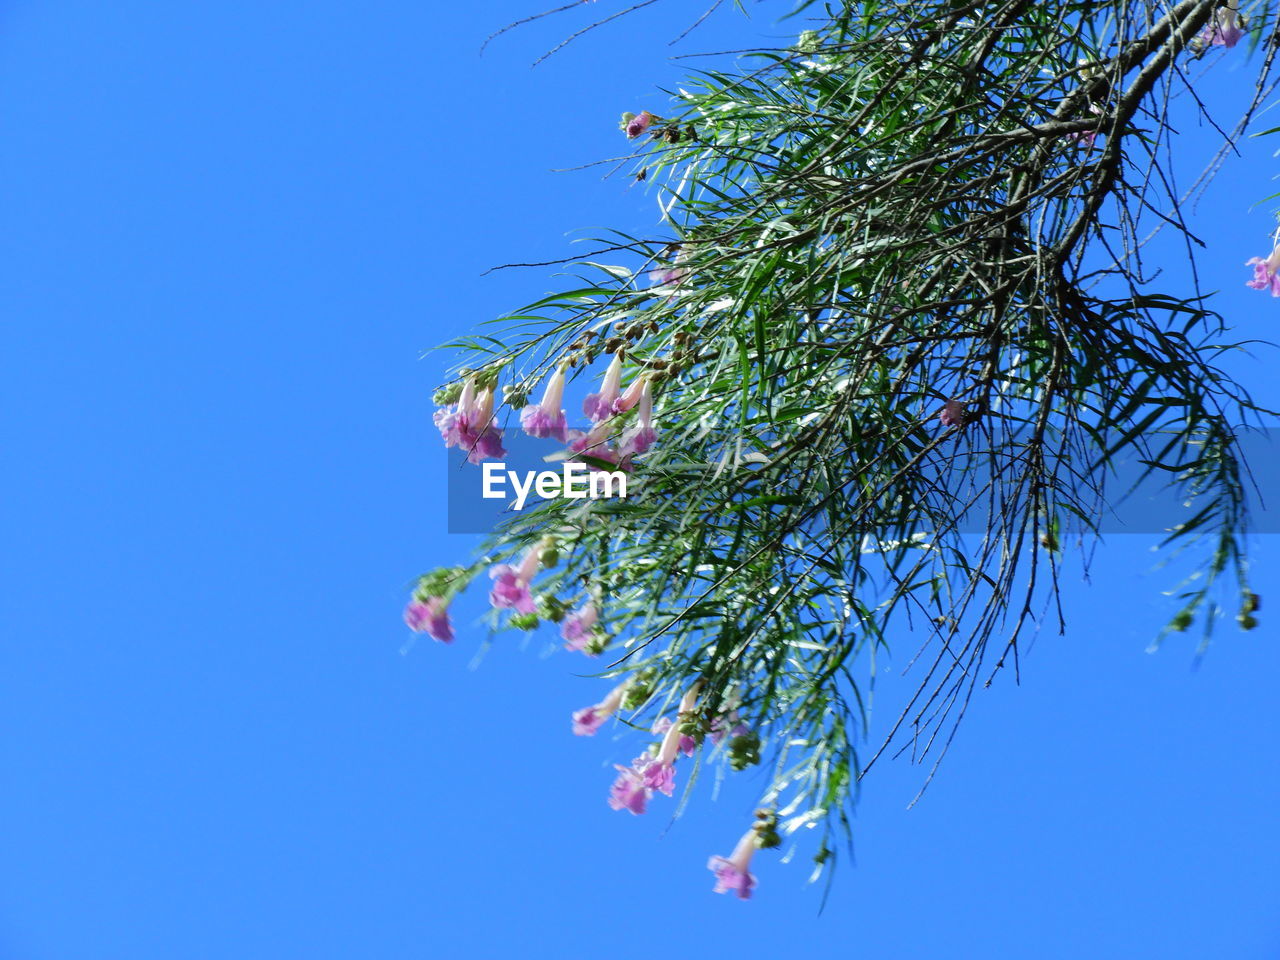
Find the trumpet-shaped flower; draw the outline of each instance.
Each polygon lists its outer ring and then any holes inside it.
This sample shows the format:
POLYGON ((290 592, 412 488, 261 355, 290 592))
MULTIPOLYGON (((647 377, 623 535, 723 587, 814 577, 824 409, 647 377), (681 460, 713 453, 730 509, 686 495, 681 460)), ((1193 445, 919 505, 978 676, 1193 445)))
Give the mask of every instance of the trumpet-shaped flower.
POLYGON ((607 719, 617 711, 624 699, 628 683, 624 682, 617 686, 600 702, 592 706, 575 711, 572 716, 573 722, 573 734, 580 736, 593 736, 607 719))
POLYGON ((1280 246, 1277 246, 1267 258, 1254 257, 1247 261, 1246 265, 1254 267, 1254 279, 1245 284, 1250 288, 1260 290, 1270 290, 1272 297, 1280 297, 1280 246))
MULTIPOLYGON (((675 787, 674 764, 681 750, 683 737, 678 722, 663 725, 663 738, 655 754, 649 751, 635 759, 630 767, 616 767, 620 772, 611 789, 609 804, 614 809, 626 809, 635 814, 643 813, 648 800, 656 791, 671 797, 675 787)), ((679 716, 691 715, 695 707, 700 684, 696 684, 682 697, 679 708, 679 716)))
POLYGON ((566 430, 566 415, 562 405, 565 382, 565 372, 562 366, 549 379, 540 403, 527 405, 520 414, 521 424, 526 433, 536 438, 554 438, 563 443, 567 441, 566 430))
POLYGON ((680 753, 685 752, 691 755, 697 743, 681 730, 680 718, 691 714, 696 703, 697 685, 682 697, 677 722, 668 721, 662 728, 663 735, 656 756, 638 758, 635 765, 646 787, 671 797, 674 789, 674 764, 680 753), (689 749, 684 750, 688 741, 693 741, 689 749))
POLYGON ((588 601, 583 607, 567 615, 561 625, 561 636, 566 641, 565 648, 572 651, 583 651, 591 655, 595 655, 588 650, 588 646, 593 638, 593 628, 598 620, 598 610, 594 601, 588 601))
MULTIPOLYGON (((634 403, 637 411, 637 424, 623 436, 621 447, 625 454, 637 453, 642 454, 648 451, 656 439, 657 433, 653 426, 652 401, 652 391, 648 376, 641 376, 637 381, 638 387, 636 399, 634 403)), ((632 391, 630 387, 626 394, 619 402, 620 407, 632 391)), ((629 409, 629 406, 622 406, 621 409, 629 409)))
POLYGON ((502 459, 506 454, 502 441, 503 435, 502 430, 493 425, 493 416, 495 388, 491 386, 479 395, 465 423, 459 423, 459 446, 468 451, 468 462, 475 464, 487 458, 494 459, 502 459))
POLYGON ((618 410, 616 405, 620 392, 620 382, 622 370, 622 358, 616 353, 603 378, 600 391, 587 396, 583 406, 584 412, 593 422, 598 423, 612 417, 618 410))
POLYGON ((434 416, 434 422, 440 432, 446 447, 462 446, 462 433, 469 425, 476 399, 474 384, 469 378, 464 384, 456 403, 445 406, 437 410, 434 416))
POLYGON ((424 632, 435 639, 449 644, 454 638, 451 622, 449 618, 447 601, 439 597, 430 597, 423 600, 415 598, 409 602, 404 611, 404 622, 415 632, 424 632))
POLYGON ((757 832, 754 825, 739 841, 730 857, 711 856, 707 867, 716 874, 716 885, 713 892, 720 893, 734 892, 742 900, 749 899, 757 880, 749 871, 749 864, 757 848, 756 843, 757 832))
POLYGON ((498 564, 491 568, 490 575, 494 582, 490 592, 490 601, 492 606, 499 609, 507 608, 513 609, 520 614, 531 615, 536 613, 536 607, 529 588, 529 584, 541 565, 541 544, 529 548, 519 566, 514 568, 506 564, 498 564))

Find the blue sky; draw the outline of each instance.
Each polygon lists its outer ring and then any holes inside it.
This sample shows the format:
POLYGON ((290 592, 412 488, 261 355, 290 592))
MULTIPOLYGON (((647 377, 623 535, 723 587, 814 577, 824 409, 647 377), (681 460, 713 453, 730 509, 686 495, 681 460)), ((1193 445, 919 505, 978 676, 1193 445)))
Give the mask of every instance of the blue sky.
MULTIPOLYGON (((13 1, 0 16, 0 160, 3 429, 0 688, 0 960, 578 956, 633 960, 663 954, 763 957, 835 949, 877 958, 1280 956, 1280 853, 1272 601, 1280 574, 1275 538, 1255 544, 1262 625, 1249 635, 1225 628, 1197 670, 1190 638, 1143 652, 1170 609, 1147 536, 1112 536, 1084 581, 1069 582, 1070 631, 1037 638, 1017 687, 1007 678, 978 697, 953 752, 922 802, 906 810, 926 771, 902 762, 883 764, 865 781, 853 863, 843 862, 824 914, 804 863, 761 854, 757 898, 746 904, 712 894, 706 856, 730 850, 762 784, 752 773, 698 795, 681 819, 625 817, 604 806, 612 762, 630 758, 630 742, 570 737, 567 713, 596 699, 603 684, 541 639, 486 638, 462 608, 456 645, 405 644, 399 609, 417 572, 467 555, 474 538, 445 534, 444 460, 428 418, 445 357, 421 352, 555 286, 545 271, 480 274, 494 263, 564 256, 570 230, 653 225, 653 198, 595 173, 549 173, 619 152, 618 113, 655 105, 683 67, 662 60, 685 21, 664 4, 588 38, 531 72, 527 64, 582 19, 533 26, 476 53, 487 33, 534 8, 517 1, 452 6, 403 2, 162 4, 13 1)), ((1272 144, 1252 141, 1194 212, 1205 284, 1246 336, 1273 337, 1280 304, 1244 288, 1246 257, 1266 253, 1273 171, 1272 144)), ((684 50, 752 45, 799 29, 722 16, 684 50)), ((1199 88, 1226 112, 1248 95, 1250 73, 1239 48, 1199 88)), ((1280 403, 1271 362, 1237 365, 1262 402, 1280 403)), ((877 693, 889 703, 905 689, 906 642, 877 693)), ((1186 122, 1187 171, 1209 150, 1211 131, 1186 122)))

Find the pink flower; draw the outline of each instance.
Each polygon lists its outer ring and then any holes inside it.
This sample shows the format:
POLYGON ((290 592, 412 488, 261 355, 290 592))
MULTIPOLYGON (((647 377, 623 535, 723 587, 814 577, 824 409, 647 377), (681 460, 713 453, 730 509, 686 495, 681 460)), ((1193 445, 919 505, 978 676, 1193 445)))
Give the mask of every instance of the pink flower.
POLYGON ((469 446, 468 462, 477 464, 486 459, 502 460, 507 454, 502 442, 503 434, 501 429, 491 426, 487 426, 477 435, 469 446))
POLYGON ((634 767, 626 767, 615 765, 620 774, 612 785, 608 800, 609 806, 615 810, 626 810, 635 815, 640 815, 646 812, 647 802, 651 794, 643 779, 634 767))
POLYGON ((637 410, 637 424, 624 435, 621 444, 622 451, 627 454, 635 453, 642 454, 648 451, 656 439, 657 434, 652 422, 652 392, 648 376, 642 375, 619 401, 619 407, 624 410, 630 408, 630 404, 624 406, 633 390, 638 384, 637 397, 634 403, 637 410))
MULTIPOLYGON (((611 789, 609 801, 611 807, 616 810, 627 809, 634 814, 643 813, 648 799, 655 791, 671 797, 674 791, 674 765, 682 745, 682 736, 677 723, 663 727, 664 735, 656 754, 646 753, 635 759, 630 767, 615 766, 620 772, 611 789)), ((701 683, 696 683, 681 699, 678 715, 688 715, 694 711, 701 683)))
POLYGON ((475 392, 473 383, 469 378, 464 384, 457 402, 437 410, 434 416, 434 423, 440 431, 445 446, 450 448, 462 445, 462 432, 468 425, 475 402, 475 392))
POLYGON ((628 683, 624 682, 614 688, 600 703, 574 712, 572 716, 573 722, 573 734, 580 736, 593 736, 608 718, 614 714, 622 703, 628 683))
POLYGON ((648 383, 648 374, 641 374, 630 384, 626 390, 619 395, 613 404, 614 413, 627 411, 636 407, 640 401, 648 383))
POLYGON ((640 113, 626 122, 625 133, 629 139, 633 139, 639 136, 647 130, 653 122, 654 118, 647 110, 640 113))
POLYGON ((716 874, 716 885, 713 891, 719 893, 736 892, 739 899, 748 900, 757 880, 749 871, 749 865, 756 848, 756 831, 753 826, 740 840, 729 858, 711 856, 707 867, 716 874))
POLYGON ((609 804, 615 810, 626 809, 637 815, 645 812, 648 799, 657 791, 671 797, 674 790, 674 761, 665 761, 646 753, 635 759, 629 767, 614 764, 619 773, 610 789, 609 804))
POLYGON ((404 611, 404 622, 415 632, 424 632, 435 639, 445 643, 453 642, 454 636, 448 613, 448 603, 440 597, 431 597, 423 601, 416 598, 410 601, 404 611))
POLYGON ((572 714, 573 728, 574 735, 581 736, 593 736, 603 724, 607 718, 597 705, 580 709, 572 714))
POLYGON ((1267 259, 1254 257, 1247 261, 1246 265, 1254 267, 1254 279, 1245 283, 1249 288, 1260 290, 1270 290, 1273 297, 1280 297, 1280 246, 1277 246, 1267 259))
POLYGON ((506 564, 498 564, 491 568, 490 575, 495 582, 490 593, 490 604, 497 609, 510 608, 522 614, 536 614, 536 607, 528 586, 540 566, 541 544, 536 544, 527 551, 518 569, 506 564))
POLYGON ((504 457, 506 452, 502 444, 503 433, 500 429, 493 425, 493 415, 495 387, 490 387, 479 396, 464 420, 460 414, 458 424, 459 447, 468 450, 468 462, 475 464, 487 458, 500 459, 504 457))
POLYGON ((457 403, 437 410, 434 416, 434 421, 441 434, 446 447, 456 447, 468 451, 468 462, 477 463, 486 458, 500 459, 507 454, 502 444, 503 432, 493 425, 494 387, 490 387, 482 393, 478 393, 472 381, 466 380, 457 403))
POLYGON ((1199 40, 1206 45, 1223 46, 1227 48, 1234 47, 1244 34, 1240 26, 1235 0, 1217 9, 1213 22, 1205 27, 1199 36, 1199 40))
POLYGON ((652 758, 644 757, 637 759, 636 764, 646 785, 652 789, 671 797, 674 787, 674 763, 682 751, 691 756, 696 746, 696 740, 681 732, 679 718, 691 715, 696 705, 699 684, 695 684, 681 699, 676 722, 667 721, 662 727, 663 736, 656 756, 652 758))
POLYGON ((965 404, 953 399, 945 402, 939 414, 939 420, 944 427, 958 426, 963 425, 965 418, 965 404))
POLYGON ((615 404, 619 397, 622 362, 621 355, 616 353, 604 376, 600 392, 587 395, 583 407, 585 414, 596 424, 613 416, 617 411, 615 404))
POLYGON ((549 379, 540 404, 526 406, 521 413, 521 425, 528 434, 536 438, 554 438, 563 443, 567 441, 566 432, 566 415, 562 407, 563 394, 565 383, 565 372, 562 366, 549 379))
POLYGON ((565 648, 572 651, 580 651, 587 652, 587 646, 593 638, 593 628, 598 619, 598 611, 594 601, 589 601, 582 608, 567 615, 561 625, 561 636, 566 641, 565 648))

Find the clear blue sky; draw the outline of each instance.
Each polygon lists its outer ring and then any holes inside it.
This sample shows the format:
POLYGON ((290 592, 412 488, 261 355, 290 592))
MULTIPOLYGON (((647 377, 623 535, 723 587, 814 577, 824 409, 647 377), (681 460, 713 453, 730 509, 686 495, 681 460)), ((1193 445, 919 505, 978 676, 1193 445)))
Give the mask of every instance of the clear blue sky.
MULTIPOLYGON (((1146 537, 1113 537, 1094 565, 1091 586, 1072 580, 1070 633, 1040 636, 1015 687, 1008 678, 978 697, 956 747, 922 804, 905 810, 925 771, 898 761, 868 777, 857 819, 857 864, 843 863, 824 915, 804 864, 761 854, 757 898, 746 904, 712 894, 707 855, 727 852, 749 817, 759 777, 701 792, 680 821, 612 813, 603 802, 613 761, 630 758, 632 743, 569 736, 567 712, 596 699, 602 683, 575 675, 583 661, 505 636, 472 668, 484 638, 463 607, 453 648, 423 642, 404 656, 400 608, 413 575, 466 554, 474 540, 444 534, 442 456, 428 416, 444 358, 420 352, 554 286, 546 272, 479 274, 492 263, 562 256, 573 228, 653 224, 652 198, 594 173, 549 174, 618 151, 617 114, 662 104, 650 91, 679 77, 664 43, 685 25, 673 2, 611 27, 531 72, 528 63, 579 19, 528 29, 475 54, 484 35, 537 3, 430 4, 391 0, 203 4, 13 0, 0 12, 0 391, 3 401, 0 585, 0 960, 436 958, 858 955, 879 958, 1274 958, 1280 955, 1280 837, 1275 628, 1280 564, 1275 537, 1256 544, 1262 627, 1246 636, 1227 628, 1197 671, 1188 639, 1149 656, 1143 648, 1169 611, 1146 537)), ((1273 190, 1271 145, 1254 142, 1196 211, 1205 282, 1248 335, 1274 336, 1280 303, 1244 289, 1246 257, 1265 254, 1269 212, 1249 205, 1273 190)), ((723 16, 685 49, 743 45, 744 37, 796 32, 723 16)), ((1226 110, 1243 99, 1250 72, 1227 61, 1204 88, 1226 110)), ((1263 400, 1280 402, 1271 361, 1238 367, 1263 400)), ((1188 162, 1204 154, 1210 132, 1185 124, 1188 162)), ((880 691, 890 701, 906 684, 889 671, 880 691)))

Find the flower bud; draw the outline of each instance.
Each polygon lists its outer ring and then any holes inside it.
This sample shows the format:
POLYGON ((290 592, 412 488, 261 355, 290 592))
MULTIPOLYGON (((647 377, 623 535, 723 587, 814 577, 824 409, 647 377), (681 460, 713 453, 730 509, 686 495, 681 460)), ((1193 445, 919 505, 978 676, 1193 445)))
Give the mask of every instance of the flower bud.
POLYGON ((760 762, 760 751, 761 741, 759 736, 753 732, 734 736, 729 745, 729 762, 732 769, 739 771, 760 762))
POLYGON ((503 387, 503 402, 512 407, 521 408, 527 405, 529 400, 529 392, 527 387, 512 385, 507 385, 503 387))
POLYGON ((569 606, 554 595, 545 594, 539 597, 537 601, 539 613, 542 618, 554 623, 559 623, 565 618, 569 606))
POLYGON ((433 402, 438 406, 446 406, 458 402, 462 389, 463 385, 461 381, 457 381, 439 388, 433 395, 433 402))

